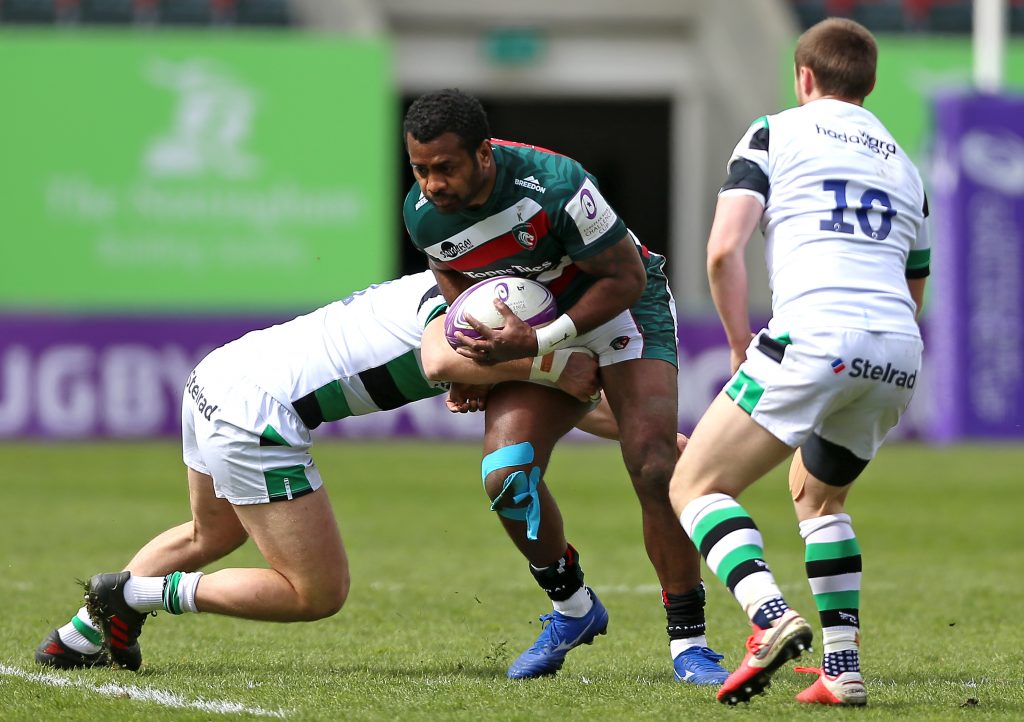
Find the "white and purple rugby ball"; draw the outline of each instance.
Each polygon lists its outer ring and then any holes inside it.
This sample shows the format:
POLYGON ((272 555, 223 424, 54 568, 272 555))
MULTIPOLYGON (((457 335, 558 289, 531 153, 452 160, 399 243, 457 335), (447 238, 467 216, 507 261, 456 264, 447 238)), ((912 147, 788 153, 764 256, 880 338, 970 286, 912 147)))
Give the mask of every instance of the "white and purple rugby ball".
POLYGON ((448 309, 444 324, 446 338, 453 348, 457 348, 459 343, 454 334, 459 331, 472 340, 480 337, 464 316, 468 313, 479 321, 494 329, 503 327, 504 319, 493 303, 495 297, 504 302, 514 314, 531 326, 537 326, 554 320, 557 314, 557 304, 554 296, 546 286, 533 280, 511 276, 503 276, 482 281, 470 287, 458 296, 448 309))

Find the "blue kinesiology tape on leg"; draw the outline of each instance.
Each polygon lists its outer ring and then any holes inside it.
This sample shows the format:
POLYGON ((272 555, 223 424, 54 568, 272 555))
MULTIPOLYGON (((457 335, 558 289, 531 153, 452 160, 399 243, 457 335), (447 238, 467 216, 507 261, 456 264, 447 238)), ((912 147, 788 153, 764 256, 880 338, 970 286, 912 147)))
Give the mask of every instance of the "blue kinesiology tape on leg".
MULTIPOLYGON (((537 540, 540 521, 540 502, 537 490, 540 479, 540 468, 534 465, 528 476, 524 471, 517 471, 507 476, 501 491, 492 502, 490 508, 506 518, 527 522, 527 539, 537 540), (499 507, 511 488, 513 504, 529 500, 525 507, 511 508, 499 507)), ((487 476, 493 472, 506 467, 527 465, 533 461, 535 454, 534 449, 528 441, 492 451, 481 461, 482 480, 485 485, 487 476)))
POLYGON ((526 465, 533 461, 535 454, 532 444, 528 442, 523 442, 518 444, 497 449, 483 458, 481 466, 482 472, 482 482, 486 482, 486 477, 493 472, 503 467, 526 465))

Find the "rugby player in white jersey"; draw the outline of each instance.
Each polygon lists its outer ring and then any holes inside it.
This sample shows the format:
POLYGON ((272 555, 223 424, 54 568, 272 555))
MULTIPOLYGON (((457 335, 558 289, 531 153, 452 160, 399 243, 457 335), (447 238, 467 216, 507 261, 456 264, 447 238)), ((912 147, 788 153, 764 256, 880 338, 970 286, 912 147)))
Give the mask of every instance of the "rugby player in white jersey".
POLYGON ((734 376, 698 423, 673 475, 669 492, 675 513, 713 571, 724 581, 750 618, 754 630, 745 659, 718 691, 718 700, 732 705, 765 691, 775 670, 810 646, 813 630, 804 618, 788 606, 764 558, 762 538, 749 514, 735 501, 742 491, 790 456, 789 485, 806 551, 806 570, 823 629, 823 661, 814 683, 796 697, 799 702, 861 706, 868 700, 859 661, 860 550, 844 503, 851 486, 908 406, 919 372, 923 344, 915 318, 922 302, 930 252, 925 226, 927 204, 919 173, 883 125, 862 103, 875 84, 877 49, 872 35, 856 22, 830 18, 809 29, 799 39, 794 56, 798 107, 756 120, 733 151, 708 242, 708 272, 712 294, 730 344, 734 376), (765 235, 773 314, 767 328, 750 335, 744 249, 758 225, 765 235))
MULTIPOLYGON (((198 611, 269 621, 311 621, 335 614, 344 603, 350 586, 347 555, 317 466, 310 455, 311 433, 320 423, 392 408, 447 391, 449 380, 484 386, 504 381, 533 379, 559 388, 583 402, 597 392, 597 366, 588 351, 567 349, 542 364, 528 358, 485 367, 456 354, 444 338, 443 315, 447 305, 430 270, 372 287, 283 324, 250 333, 213 351, 200 362, 185 384, 182 408, 183 455, 187 470, 192 520, 159 534, 136 553, 121 573, 96 574, 88 583, 87 604, 63 627, 50 631, 36 650, 37 663, 66 668, 113 664, 137 670, 142 662, 138 638, 147 614, 160 609, 175 614, 198 611), (271 568, 227 568, 205 575, 196 570, 227 555, 251 537, 271 568)), ((606 404, 579 426, 595 434, 614 437, 618 430, 606 404)), ((483 395, 448 402, 453 412, 484 408, 483 395)))

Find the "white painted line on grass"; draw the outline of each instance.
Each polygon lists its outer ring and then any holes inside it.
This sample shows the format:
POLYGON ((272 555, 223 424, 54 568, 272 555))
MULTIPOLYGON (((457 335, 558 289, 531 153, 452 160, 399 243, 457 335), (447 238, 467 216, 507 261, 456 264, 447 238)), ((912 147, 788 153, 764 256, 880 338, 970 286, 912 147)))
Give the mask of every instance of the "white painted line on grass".
POLYGON ((79 689, 107 696, 123 697, 145 702, 150 702, 170 708, 190 709, 219 714, 230 714, 241 713, 264 717, 285 718, 287 714, 281 710, 266 710, 260 707, 251 707, 228 700, 205 700, 201 698, 188 699, 171 692, 134 685, 125 685, 114 683, 98 685, 49 672, 30 672, 0 663, 0 675, 14 677, 48 686, 69 689, 79 689))

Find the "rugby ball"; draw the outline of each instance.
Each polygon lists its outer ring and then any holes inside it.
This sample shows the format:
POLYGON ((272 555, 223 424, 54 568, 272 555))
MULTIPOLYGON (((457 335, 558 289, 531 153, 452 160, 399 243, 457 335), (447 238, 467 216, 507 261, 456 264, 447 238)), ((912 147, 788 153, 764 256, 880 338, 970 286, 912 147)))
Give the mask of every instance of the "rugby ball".
POLYGON ((461 332, 468 338, 477 339, 479 335, 466 319, 466 313, 495 330, 504 326, 504 319, 494 304, 494 299, 501 299, 514 314, 531 326, 538 326, 554 320, 557 314, 557 304, 554 296, 545 285, 529 279, 510 276, 503 276, 482 281, 470 287, 457 297, 448 309, 444 323, 446 339, 454 349, 460 345, 454 333, 461 332))

